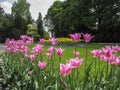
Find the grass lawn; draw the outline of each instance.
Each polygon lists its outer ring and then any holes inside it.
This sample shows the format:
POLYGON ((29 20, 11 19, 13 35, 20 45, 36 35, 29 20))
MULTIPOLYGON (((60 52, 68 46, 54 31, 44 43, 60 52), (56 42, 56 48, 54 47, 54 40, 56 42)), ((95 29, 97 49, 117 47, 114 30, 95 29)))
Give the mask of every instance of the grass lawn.
MULTIPOLYGON (((86 58, 86 45, 84 46, 77 46, 76 48, 76 52, 77 50, 80 54, 79 58, 83 58, 84 60, 82 65, 79 69, 81 77, 85 75, 84 74, 83 71, 84 73, 85 63, 88 68, 89 65, 92 66, 91 69, 92 67, 91 71, 94 75, 95 71, 95 69, 98 70, 99 68, 99 63, 101 63, 100 67, 102 71, 103 68, 106 68, 106 64, 105 61, 101 61, 97 58, 98 59, 93 58, 91 54, 91 51, 95 49, 100 49, 105 46, 108 45, 117 45, 115 44, 97 44, 91 43, 93 44, 87 44, 87 61, 86 58), (96 59, 96 63, 97 63, 95 67, 95 61, 96 59), (93 63, 92 64, 92 65, 89 64, 93 63)), ((64 49, 63 56, 62 55, 61 63, 63 63, 64 64, 72 58, 74 58, 74 56, 73 52, 75 48, 74 46, 65 46, 67 47, 61 46, 56 46, 56 48, 62 47, 60 48, 64 49)), ((51 46, 44 46, 43 60, 47 61, 48 59, 46 57, 47 49, 51 46)), ((55 67, 57 68, 59 64, 58 65, 59 58, 55 53, 54 66, 55 67)), ((110 64, 109 66, 108 70, 110 68, 110 64)))
MULTIPOLYGON (((93 62, 91 66, 92 66, 92 69, 91 69, 94 74, 95 71, 95 66, 98 71, 99 68, 98 66, 99 64, 99 60, 101 64, 101 68, 105 68, 102 66, 105 66, 106 62, 105 64, 105 61, 100 61, 98 58, 96 59, 93 57, 92 58, 91 51, 95 49, 100 49, 105 46, 108 45, 119 45, 117 44, 102 44, 96 43, 98 44, 94 43, 96 44, 92 43, 91 43, 83 46, 77 46, 76 48, 76 52, 77 50, 80 54, 79 58, 83 58, 84 60, 82 65, 79 69, 79 70, 82 74, 84 71, 85 65, 88 67, 91 63, 92 62, 93 62), (87 61, 86 58, 86 46, 87 48, 87 61), (96 60, 96 64, 97 62, 96 67, 95 64, 95 60, 96 60)), ((75 58, 74 57, 73 51, 75 50, 75 47, 73 46, 61 46, 63 45, 59 46, 61 45, 57 46, 58 45, 54 46, 57 48, 60 48, 64 49, 63 55, 61 59, 61 63, 63 64, 67 63, 67 60, 68 62, 71 58, 75 58)), ((45 45, 44 48, 44 52, 42 53, 43 57, 43 60, 41 61, 47 61, 49 60, 46 56, 47 51, 50 46, 51 45, 45 45)), ((59 56, 58 58, 57 54, 55 54, 54 65, 55 68, 58 68, 59 62, 58 64, 59 60, 59 56)), ((31 47, 31 48, 35 46, 37 44, 33 44, 29 46, 31 47)), ((2 54, 4 54, 4 52, 1 52, 0 55, 1 58, 2 54)), ((84 74, 81 75, 84 76, 84 74)))
MULTIPOLYGON (((61 48, 64 49, 63 56, 62 57, 62 61, 61 59, 62 63, 64 63, 71 58, 74 58, 74 56, 73 52, 75 48, 74 46, 62 47, 61 45, 61 48)), ((87 54, 88 61, 90 61, 94 59, 91 54, 90 51, 94 50, 95 49, 100 49, 105 46, 108 45, 117 45, 115 44, 87 44, 87 52, 88 56, 87 54)), ((76 52, 77 50, 80 54, 80 57, 78 58, 84 58, 85 60, 86 56, 86 45, 84 46, 77 46, 76 48, 76 52)), ((46 60, 47 59, 45 54, 47 53, 47 49, 51 46, 45 46, 44 49, 44 60, 46 60)), ((55 55, 56 60, 60 59, 55 55)), ((60 46, 56 46, 56 48, 59 48, 60 46)))
MULTIPOLYGON (((81 66, 78 68, 77 69, 75 68, 72 69, 72 73, 69 75, 65 77, 64 76, 62 77, 65 81, 71 83, 69 84, 74 86, 77 82, 78 84, 80 81, 80 86, 84 85, 82 84, 86 85, 82 87, 86 87, 90 82, 94 87, 94 83, 96 85, 99 85, 100 82, 102 86, 104 82, 101 81, 106 78, 108 76, 111 69, 111 65, 107 65, 109 64, 102 60, 99 60, 99 58, 96 58, 92 57, 91 52, 91 51, 96 49, 100 49, 105 46, 108 45, 117 45, 115 44, 99 44, 89 43, 91 44, 86 44, 78 45, 76 48, 76 52, 77 50, 80 54, 79 59, 83 58, 83 62, 81 66), (87 60, 86 57, 86 47, 87 49, 87 60), (73 85, 73 84, 75 80, 75 84, 73 85), (101 78, 102 77, 104 78, 101 78)), ((48 80, 46 81, 49 81, 53 83, 53 85, 55 84, 54 80, 57 80, 57 76, 59 76, 59 58, 56 53, 54 54, 53 55, 53 59, 50 58, 49 60, 46 56, 47 51, 48 53, 48 48, 52 47, 50 45, 45 44, 44 49, 44 51, 38 56, 36 58, 32 63, 28 60, 30 60, 29 58, 25 58, 25 63, 21 63, 21 61, 23 58, 23 54, 18 54, 15 56, 14 54, 12 58, 11 59, 12 54, 9 58, 9 52, 8 55, 8 59, 6 60, 10 60, 11 63, 12 61, 12 66, 11 64, 8 66, 11 66, 10 71, 10 73, 12 69, 13 70, 13 74, 10 75, 14 75, 18 78, 20 73, 21 76, 22 74, 24 79, 24 77, 27 74, 23 75, 24 70, 24 69, 29 70, 33 70, 33 75, 35 71, 35 75, 36 74, 34 78, 42 77, 41 76, 42 74, 40 75, 39 69, 37 65, 38 63, 38 61, 47 61, 47 65, 47 66, 44 71, 47 73, 42 75, 46 75, 48 80), (48 64, 52 59, 54 64, 48 64), (19 71, 19 74, 15 75, 17 74, 14 74, 14 71, 17 72, 19 71), (52 67, 53 67, 53 69, 49 69, 52 67), (51 75, 51 70, 53 71, 51 75), (26 65, 24 68, 23 65, 26 65), (18 64, 18 65, 16 64, 17 62, 18 64), (13 61, 14 59, 14 63, 13 61), (27 64, 28 62, 28 66, 27 64), (42 58, 39 58, 40 57, 42 58), (39 77, 36 77, 37 76, 39 77)), ((71 58, 74 58, 74 54, 73 51, 75 50, 75 46, 69 45, 57 45, 54 47, 64 49, 63 56, 62 55, 61 62, 62 64, 66 64, 71 58)), ((33 44, 28 47, 32 48, 37 44, 33 44)), ((20 81, 17 79, 15 79, 16 81, 14 82, 20 81)), ((120 55, 120 52, 117 54, 120 55)), ((1 54, 0 54, 1 57, 3 55, 1 54)), ((7 70, 9 67, 8 68, 6 67, 7 68, 6 71, 8 72, 7 70)), ((113 80, 109 78, 111 77, 108 78, 111 80, 113 80)), ((40 80, 36 80, 39 81, 40 83, 40 80)), ((84 89, 87 90, 89 89, 84 89)))

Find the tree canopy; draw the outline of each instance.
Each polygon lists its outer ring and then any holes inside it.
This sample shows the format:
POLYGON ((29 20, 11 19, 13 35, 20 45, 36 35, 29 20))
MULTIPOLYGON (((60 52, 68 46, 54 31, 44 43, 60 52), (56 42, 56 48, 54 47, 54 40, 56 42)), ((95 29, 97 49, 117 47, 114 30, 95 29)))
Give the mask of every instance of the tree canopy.
POLYGON ((18 1, 13 3, 13 5, 11 9, 12 9, 12 15, 15 17, 20 16, 27 21, 29 20, 27 19, 29 19, 33 20, 31 18, 31 14, 29 10, 30 6, 30 4, 25 0, 18 0, 18 1))
POLYGON ((58 0, 53 3, 53 4, 48 10, 47 14, 45 17, 45 24, 55 37, 67 36, 71 33, 79 32, 90 33, 94 34, 95 36, 95 41, 100 41, 104 42, 106 41, 110 42, 114 41, 116 37, 119 37, 118 32, 119 34, 120 30, 118 30, 118 28, 120 25, 120 0, 66 0, 62 2, 58 0), (118 35, 113 39, 114 40, 110 39, 110 38, 112 34, 112 32, 116 32, 114 34, 118 35), (108 33, 109 33, 107 38, 106 36, 104 35, 108 33), (102 40, 104 36, 107 39, 102 40), (115 29, 113 28, 116 28, 116 31, 114 31, 115 29), (102 39, 99 39, 100 38, 102 39))
POLYGON ((36 22, 37 23, 38 33, 42 39, 43 37, 44 39, 44 32, 43 25, 42 14, 39 12, 38 18, 36 22))
POLYGON ((13 5, 11 9, 12 9, 12 16, 14 17, 14 21, 15 29, 14 29, 16 33, 17 30, 18 36, 18 37, 23 34, 26 34, 28 26, 27 28, 27 25, 31 23, 32 23, 32 19, 31 14, 29 8, 30 8, 30 4, 25 0, 18 0, 18 1, 13 3, 13 5))
POLYGON ((38 19, 35 21, 32 19, 30 11, 30 4, 26 1, 28 0, 19 0, 15 2, 14 1, 12 8, 11 7, 12 13, 10 14, 6 14, 3 9, 4 8, 0 7, 0 42, 4 42, 7 37, 18 39, 20 35, 25 34, 27 34, 30 29, 28 26, 29 25, 33 26, 34 27, 33 23, 36 23, 37 27, 37 32, 35 31, 36 33, 40 35, 40 38, 44 38, 43 37, 47 38, 49 37, 48 32, 51 32, 53 38, 54 37, 69 37, 69 34, 78 32, 89 33, 93 34, 94 36, 94 42, 120 42, 120 40, 117 38, 120 38, 120 13, 120 0, 67 0, 61 1, 57 0, 52 4, 48 10, 47 14, 45 16, 43 20, 41 13, 39 13, 38 19), (48 31, 47 33, 45 29, 49 30, 48 31))

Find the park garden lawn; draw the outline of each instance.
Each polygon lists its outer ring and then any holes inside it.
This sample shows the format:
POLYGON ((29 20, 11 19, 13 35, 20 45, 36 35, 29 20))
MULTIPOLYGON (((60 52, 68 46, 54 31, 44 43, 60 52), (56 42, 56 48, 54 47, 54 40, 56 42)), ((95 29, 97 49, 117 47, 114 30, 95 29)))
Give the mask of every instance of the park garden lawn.
MULTIPOLYGON (((79 71, 82 78, 84 75, 84 71, 85 73, 84 69, 86 64, 86 69, 89 65, 92 69, 91 70, 93 71, 90 71, 94 74, 95 72, 95 66, 97 70, 99 69, 99 61, 100 61, 101 65, 101 71, 103 67, 104 69, 105 67, 103 66, 107 66, 106 65, 105 61, 100 60, 98 59, 100 58, 96 58, 96 59, 93 57, 92 56, 91 51, 96 49, 100 49, 105 46, 108 45, 112 46, 113 45, 119 45, 117 44, 108 44, 94 43, 84 44, 86 43, 82 43, 78 45, 77 44, 76 51, 78 51, 80 54, 79 58, 81 59, 81 58, 83 59, 83 63, 79 69, 79 71), (86 46, 87 48, 87 61, 86 58, 86 46), (96 63, 96 67, 95 64, 95 60, 97 64, 96 63)), ((75 49, 75 46, 73 45, 64 45, 60 44, 62 45, 57 45, 54 47, 59 48, 60 48, 64 49, 63 55, 61 59, 61 63, 64 64, 70 60, 72 58, 74 58, 74 54, 73 53, 75 49)), ((48 48, 52 47, 51 46, 50 43, 48 46, 48 44, 46 45, 45 43, 44 48, 44 52, 42 53, 43 59, 42 61, 46 61, 50 60, 46 57, 46 55, 48 48)), ((59 56, 58 58, 57 54, 55 54, 54 61, 54 67, 57 68, 58 68, 59 65, 58 61, 59 63, 59 56)), ((28 47, 32 48, 33 47, 37 44, 39 43, 34 43, 35 44, 32 44, 28 47)), ((1 52, 0 55, 0 57, 5 53, 3 52, 1 52)), ((120 53, 119 54, 120 56, 120 53)), ((110 66, 109 67, 110 69, 110 66)))
MULTIPOLYGON (((68 78, 71 77, 70 81, 71 83, 71 80, 75 81, 78 74, 78 78, 77 79, 81 82, 87 81, 92 83, 94 80, 98 79, 98 83, 100 78, 101 80, 101 78, 98 77, 102 77, 107 76, 106 71, 110 72, 111 68, 110 70, 110 65, 104 61, 103 60, 99 60, 99 58, 96 58, 96 60, 93 56, 92 58, 91 51, 96 49, 100 49, 105 46, 108 45, 117 45, 115 44, 102 44, 96 43, 98 44, 92 43, 88 44, 82 43, 78 44, 77 42, 76 52, 77 50, 80 54, 79 59, 83 58, 83 62, 81 66, 77 69, 73 69, 71 74, 69 75, 66 80, 70 80, 68 78), (87 60, 86 57, 86 47, 87 49, 87 60), (79 73, 77 74, 76 70, 78 70, 79 73), (93 78, 95 77, 96 74, 97 76, 97 78, 93 78), (108 68, 107 70, 107 66, 108 64, 108 68), (97 71, 97 72, 94 71, 98 70, 97 71), (91 81, 88 81, 89 80, 91 81)), ((74 58, 74 56, 73 52, 75 48, 75 46, 74 45, 60 44, 62 45, 57 45, 54 47, 59 48, 65 49, 64 50, 63 55, 61 59, 61 63, 64 64, 68 62, 71 58, 74 58)), ((36 62, 41 61, 47 61, 47 62, 51 60, 52 59, 48 59, 46 56, 47 51, 50 46, 51 48, 51 45, 45 44, 44 47, 44 51, 40 54, 40 58, 42 55, 42 59, 38 58, 37 57, 36 62)), ((56 74, 60 73, 59 72, 58 68, 59 64, 59 58, 56 53, 52 56, 54 57, 53 59, 54 63, 53 65, 55 73, 56 77, 57 75, 56 74)), ((14 60, 19 60, 17 59, 22 58, 23 55, 20 56, 19 53, 15 58, 14 56, 14 60)), ((37 44, 39 43, 35 43, 33 44, 32 44, 28 47, 32 48, 37 44)), ((48 67, 48 63, 46 68, 46 70, 45 68, 46 73, 50 72, 48 67)), ((35 63, 35 67, 37 64, 38 63, 35 63)), ((2 55, 2 54, 0 55, 1 57, 2 55)), ((40 75, 38 74, 37 74, 38 76, 40 75)), ((12 58, 11 60, 13 60, 12 58)), ((16 77, 18 77, 17 75, 16 77)), ((119 54, 120 56, 120 53, 119 54)))
MULTIPOLYGON (((95 66, 98 71, 99 68, 99 63, 101 63, 100 66, 101 69, 99 70, 103 70, 104 68, 104 74, 106 71, 105 72, 106 65, 105 61, 99 60, 99 58, 96 58, 96 59, 93 57, 92 56, 91 51, 96 49, 100 49, 105 46, 108 45, 112 46, 113 45, 119 45, 117 44, 107 44, 95 43, 85 44, 81 43, 83 44, 77 46, 76 48, 76 52, 77 50, 80 54, 79 58, 83 58, 84 59, 83 63, 79 69, 79 70, 81 77, 82 78, 83 78, 85 73, 84 74, 85 70, 84 72, 85 65, 86 63, 86 68, 88 68, 90 66, 91 69, 92 67, 91 71, 94 75, 95 71, 95 66), (86 58, 86 46, 87 48, 87 61, 86 58), (95 64, 95 59, 96 61, 96 67, 95 64)), ((61 45, 56 46, 58 45, 55 46, 56 48, 60 48, 64 49, 63 55, 61 59, 61 63, 64 64, 72 58, 74 58, 74 56, 73 51, 75 50, 75 46, 71 46, 73 45, 69 46, 62 45, 60 46, 61 45)), ((51 45, 45 45, 44 48, 44 52, 42 53, 43 57, 43 61, 47 61, 50 59, 47 59, 46 55, 47 51, 50 46, 51 45)), ((59 56, 58 58, 57 54, 55 54, 54 64, 54 68, 55 67, 57 68, 59 64, 58 61, 59 63, 59 56)), ((37 44, 33 44, 29 47, 32 47, 37 44)), ((110 64, 109 67, 108 69, 110 69, 110 64)), ((74 73, 74 70, 73 71, 74 73)))

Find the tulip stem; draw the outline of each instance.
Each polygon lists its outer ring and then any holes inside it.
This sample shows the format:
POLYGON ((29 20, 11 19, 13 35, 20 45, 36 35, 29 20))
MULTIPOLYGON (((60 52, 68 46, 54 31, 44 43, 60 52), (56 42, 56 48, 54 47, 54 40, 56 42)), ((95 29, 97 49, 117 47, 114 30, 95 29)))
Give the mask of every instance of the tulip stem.
MULTIPOLYGON (((76 55, 76 44, 74 47, 74 52, 76 55)), ((74 57, 76 57, 75 54, 74 57)))
POLYGON ((99 75, 100 73, 100 67, 101 69, 100 65, 101 63, 100 62, 100 58, 99 61, 99 75))
POLYGON ((58 76, 59 74, 60 69, 61 57, 59 57, 59 58, 59 63, 58 67, 59 65, 58 72, 58 76))
POLYGON ((85 68, 86 70, 87 60, 87 53, 88 55, 87 50, 87 42, 86 44, 86 57, 85 64, 85 68))
POLYGON ((95 76, 96 74, 96 57, 95 59, 95 76))
POLYGON ((61 57, 59 57, 59 66, 58 64, 59 68, 58 71, 59 81, 60 85, 59 86, 61 85, 61 80, 60 69, 61 57))
POLYGON ((77 79, 76 83, 77 82, 76 84, 77 86, 76 85, 77 89, 78 90, 78 79, 79 81, 78 76, 78 67, 77 69, 77 76, 76 81, 77 79))
POLYGON ((53 62, 52 58, 54 57, 51 57, 50 65, 51 77, 53 73, 53 62))
POLYGON ((106 77, 107 79, 108 71, 108 62, 106 62, 107 66, 106 71, 106 77))

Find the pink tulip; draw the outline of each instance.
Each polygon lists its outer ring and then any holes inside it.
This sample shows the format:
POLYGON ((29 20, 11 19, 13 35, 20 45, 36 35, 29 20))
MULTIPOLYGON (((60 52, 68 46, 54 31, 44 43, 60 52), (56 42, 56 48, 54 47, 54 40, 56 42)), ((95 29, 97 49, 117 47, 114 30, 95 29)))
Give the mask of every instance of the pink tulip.
POLYGON ((26 35, 21 35, 20 37, 22 41, 23 41, 27 44, 31 44, 35 41, 34 40, 33 38, 26 35))
POLYGON ((20 38, 24 41, 26 41, 28 37, 27 35, 21 35, 20 38))
POLYGON ((113 53, 114 51, 116 53, 120 51, 120 48, 117 44, 116 46, 112 46, 113 53))
POLYGON ((90 36, 92 35, 87 33, 85 34, 83 34, 83 39, 84 37, 85 42, 90 42, 93 37, 94 36, 90 36))
POLYGON ((33 48, 32 49, 32 53, 38 55, 43 51, 43 45, 38 44, 33 48))
POLYGON ((74 59, 70 59, 69 64, 70 64, 72 68, 77 68, 81 66, 83 61, 83 59, 73 58, 74 59))
POLYGON ((107 49, 112 50, 111 46, 105 46, 105 47, 101 49, 107 49))
POLYGON ((91 51, 93 57, 98 57, 102 54, 102 50, 95 50, 91 51))
POLYGON ((75 52, 74 50, 74 55, 75 57, 79 57, 79 52, 75 52))
POLYGON ((10 52, 11 50, 11 48, 7 46, 5 46, 5 50, 6 52, 10 52))
POLYGON ((112 56, 108 58, 107 62, 111 64, 112 65, 116 64, 116 57, 117 56, 113 55, 112 56))
POLYGON ((59 57, 61 57, 63 55, 63 51, 65 51, 61 48, 57 48, 59 49, 56 49, 56 51, 59 57))
POLYGON ((5 42, 5 45, 9 45, 10 41, 11 41, 10 38, 7 38, 5 42))
POLYGON ((40 44, 43 45, 44 43, 44 39, 42 39, 44 38, 40 39, 40 44))
POLYGON ((39 60, 38 65, 38 66, 40 69, 44 69, 46 66, 47 62, 40 62, 39 60))
POLYGON ((107 61, 108 59, 106 56, 102 55, 100 55, 100 60, 102 60, 107 61))
POLYGON ((15 55, 18 51, 18 49, 17 48, 13 48, 13 52, 15 55))
POLYGON ((113 54, 112 55, 112 50, 110 49, 103 48, 103 52, 106 57, 108 58, 112 56, 113 54))
POLYGON ((107 62, 112 65, 116 65, 114 64, 120 65, 120 59, 119 61, 120 57, 117 57, 117 54, 115 53, 119 52, 119 46, 115 45, 117 46, 106 46, 104 47, 100 50, 94 50, 91 52, 94 58, 95 57, 99 57, 101 61, 102 60, 105 60, 103 61, 107 62))
POLYGON ((29 55, 28 54, 24 54, 25 58, 29 58, 29 55))
POLYGON ((81 33, 74 33, 76 34, 71 34, 69 35, 74 42, 80 41, 79 40, 81 37, 81 33))
POLYGON ((6 45, 5 49, 7 52, 11 52, 10 51, 14 53, 20 52, 24 54, 27 54, 29 50, 28 46, 27 45, 27 41, 30 41, 31 42, 30 38, 31 40, 31 37, 29 37, 26 35, 22 35, 21 38, 21 40, 17 40, 11 39, 12 40, 8 39, 6 41, 6 45))
POLYGON ((119 65, 120 65, 120 57, 117 57, 116 60, 116 64, 119 65))
POLYGON ((22 54, 27 54, 29 50, 29 48, 27 46, 23 45, 20 47, 20 52, 24 53, 22 54))
POLYGON ((34 42, 34 38, 30 37, 28 37, 28 41, 27 39, 26 44, 32 44, 34 42))
POLYGON ((47 58, 51 58, 52 54, 50 53, 48 53, 46 54, 47 58))
POLYGON ((33 75, 33 71, 29 71, 28 73, 31 77, 33 75))
POLYGON ((29 57, 31 61, 35 60, 35 58, 34 54, 30 55, 29 57))
POLYGON ((58 39, 56 38, 51 38, 50 41, 52 45, 54 45, 58 43, 58 39))
POLYGON ((48 50, 49 53, 53 53, 55 49, 53 48, 55 47, 50 47, 48 50))
POLYGON ((72 69, 71 65, 67 63, 68 64, 60 64, 60 74, 64 76, 69 75, 71 73, 72 69))

